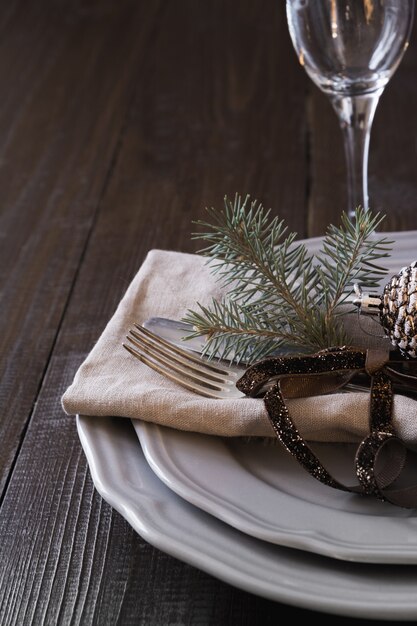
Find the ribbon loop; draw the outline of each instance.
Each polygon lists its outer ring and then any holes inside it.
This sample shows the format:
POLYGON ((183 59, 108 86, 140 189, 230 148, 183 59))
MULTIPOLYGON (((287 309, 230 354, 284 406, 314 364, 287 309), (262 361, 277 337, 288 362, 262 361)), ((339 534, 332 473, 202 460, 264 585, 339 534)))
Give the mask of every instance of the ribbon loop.
POLYGON ((372 376, 378 371, 382 369, 386 365, 389 360, 389 351, 385 350, 377 349, 368 349, 366 352, 365 366, 365 370, 368 375, 372 376))
POLYGON ((275 385, 264 395, 264 401, 271 424, 277 437, 284 446, 313 477, 323 483, 334 488, 374 496, 404 507, 417 507, 417 486, 395 489, 388 489, 397 479, 404 468, 407 451, 402 441, 396 436, 392 422, 393 382, 417 390, 417 376, 400 372, 387 363, 405 362, 403 358, 381 350, 365 350, 347 347, 324 350, 314 355, 269 358, 261 361, 248 368, 236 386, 247 395, 255 396, 268 381, 275 380, 275 385), (289 414, 284 398, 302 397, 330 393, 345 386, 357 373, 367 373, 371 378, 371 396, 369 422, 370 432, 359 445, 355 459, 355 466, 359 485, 347 486, 332 477, 302 437, 289 414))
POLYGON ((277 357, 265 359, 249 367, 237 383, 238 388, 247 395, 252 396, 257 395, 263 386, 272 379, 281 380, 281 389, 285 391, 285 398, 304 397, 308 395, 321 395, 332 392, 346 385, 357 372, 364 370, 366 359, 366 351, 358 350, 343 347, 324 350, 314 355, 283 357, 277 357))

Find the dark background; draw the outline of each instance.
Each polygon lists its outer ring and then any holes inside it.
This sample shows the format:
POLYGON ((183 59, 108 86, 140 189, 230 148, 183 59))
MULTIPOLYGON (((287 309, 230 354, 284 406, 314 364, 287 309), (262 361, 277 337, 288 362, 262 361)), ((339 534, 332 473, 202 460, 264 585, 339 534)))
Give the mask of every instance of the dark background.
MULTIPOLYGON (((72 419, 63 415, 59 399, 100 333, 150 248, 194 251, 199 244, 191 240, 192 220, 203 217, 205 205, 220 206, 224 195, 251 194, 282 217, 303 237, 321 234, 346 206, 344 165, 341 134, 332 107, 299 66, 288 35, 283 0, 41 0, 37 2, 9 0, 0 11, 0 410, 0 624, 277 624, 290 617, 310 619, 313 614, 270 602, 233 588, 162 553, 145 543, 95 492, 72 419)), ((417 127, 417 39, 414 32, 409 50, 382 97, 375 117, 370 150, 370 206, 387 214, 384 230, 417 229, 416 131, 417 127)), ((335 623, 333 616, 321 616, 321 623, 335 623)))

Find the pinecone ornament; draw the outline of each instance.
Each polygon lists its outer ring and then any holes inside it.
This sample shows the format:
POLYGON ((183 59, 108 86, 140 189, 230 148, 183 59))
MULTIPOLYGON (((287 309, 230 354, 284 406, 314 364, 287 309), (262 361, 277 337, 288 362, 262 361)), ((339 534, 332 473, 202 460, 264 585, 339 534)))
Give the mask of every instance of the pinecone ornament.
POLYGON ((382 296, 361 293, 361 289, 355 286, 355 290, 358 296, 353 302, 360 308, 361 312, 373 315, 379 315, 381 325, 395 347, 399 349, 402 354, 408 357, 417 358, 417 260, 409 266, 402 268, 398 274, 393 276, 384 288, 382 296))

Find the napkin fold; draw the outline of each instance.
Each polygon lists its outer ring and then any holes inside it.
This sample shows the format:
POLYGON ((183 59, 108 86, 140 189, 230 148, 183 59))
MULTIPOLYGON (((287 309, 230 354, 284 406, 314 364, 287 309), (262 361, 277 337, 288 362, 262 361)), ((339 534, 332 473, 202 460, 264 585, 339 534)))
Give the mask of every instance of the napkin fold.
MULTIPOLYGON (((122 346, 127 331, 135 322, 140 324, 149 317, 156 316, 181 319, 189 308, 195 308, 197 302, 208 305, 213 298, 222 298, 222 289, 211 273, 206 260, 200 256, 152 249, 127 290, 116 311, 90 353, 77 371, 73 382, 61 399, 65 413, 100 416, 118 416, 149 421, 174 428, 221 436, 274 436, 262 399, 241 399, 209 400, 189 392, 148 368, 128 353, 122 346)), ((337 393, 329 395, 288 400, 287 405, 291 415, 304 438, 311 441, 344 442, 360 441, 369 431, 369 393, 337 393)), ((417 445, 417 402, 405 396, 395 395, 393 410, 393 421, 399 436, 408 443, 417 445)), ((346 316, 347 329, 358 346, 386 344, 384 339, 370 338, 359 329, 356 316, 346 316)), ((414 259, 404 259, 408 247, 404 243, 400 253, 391 259, 392 271, 396 271, 414 259)), ((320 239, 306 241, 311 249, 320 244, 320 239)), ((410 247, 415 239, 417 233, 409 233, 410 247)), ((378 327, 371 321, 372 333, 378 332, 378 327)), ((404 239, 404 234, 399 232, 400 239, 404 239)))

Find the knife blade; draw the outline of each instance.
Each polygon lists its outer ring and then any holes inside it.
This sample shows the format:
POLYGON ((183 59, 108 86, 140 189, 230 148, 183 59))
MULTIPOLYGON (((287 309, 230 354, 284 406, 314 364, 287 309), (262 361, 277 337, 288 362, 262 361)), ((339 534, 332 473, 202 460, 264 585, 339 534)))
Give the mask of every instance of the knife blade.
MULTIPOLYGON (((143 326, 161 337, 183 349, 188 349, 201 355, 205 343, 204 336, 191 338, 185 340, 184 338, 193 331, 192 326, 184 322, 167 318, 157 317, 151 317, 143 322, 143 326)), ((349 385, 347 385, 346 390, 369 391, 369 380, 365 379, 366 377, 359 375, 354 378, 349 385)), ((410 387, 406 389, 403 385, 400 392, 412 397, 416 398, 417 394, 415 389, 410 387)), ((225 361, 231 361, 228 357, 225 361)), ((395 384, 393 389, 397 390, 395 384)))
POLYGON ((192 325, 180 321, 159 317, 151 317, 143 322, 143 326, 147 329, 170 342, 184 349, 188 349, 200 354, 204 346, 204 337, 196 337, 184 340, 193 330, 192 325))

